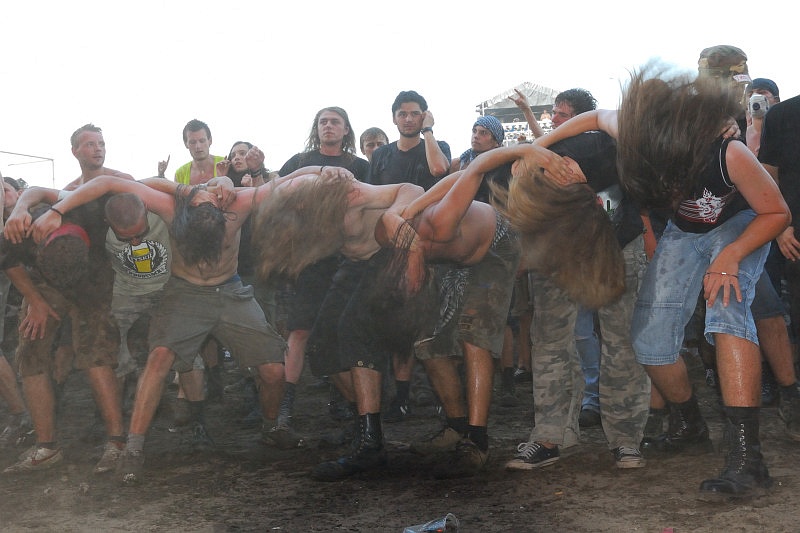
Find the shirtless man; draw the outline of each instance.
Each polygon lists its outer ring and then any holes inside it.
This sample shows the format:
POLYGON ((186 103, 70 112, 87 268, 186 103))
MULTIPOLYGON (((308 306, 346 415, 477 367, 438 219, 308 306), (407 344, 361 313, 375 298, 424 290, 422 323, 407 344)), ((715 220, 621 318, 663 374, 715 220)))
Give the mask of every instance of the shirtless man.
MULTIPOLYGON (((279 188, 264 207, 264 216, 258 222, 262 228, 272 227, 270 216, 285 215, 294 196, 297 228, 285 223, 281 237, 262 231, 260 247, 272 250, 271 261, 261 265, 264 271, 297 271, 296 259, 283 252, 293 240, 285 234, 295 232, 313 249, 313 241, 330 241, 318 228, 339 227, 348 237, 340 249, 346 257, 362 261, 368 258, 367 272, 352 294, 339 322, 340 364, 349 368, 359 413, 359 432, 350 451, 344 456, 317 466, 311 475, 319 480, 332 482, 385 463, 380 417, 381 379, 392 351, 378 329, 383 321, 396 328, 408 326, 396 317, 404 300, 387 302, 387 317, 376 316, 369 300, 381 273, 391 268, 392 250, 379 251, 379 242, 390 247, 406 239, 410 245, 408 257, 402 268, 406 274, 402 283, 377 288, 380 299, 401 290, 411 294, 421 287, 425 263, 447 262, 474 269, 487 277, 488 289, 470 294, 463 308, 455 311, 482 323, 476 327, 485 338, 478 340, 462 330, 459 334, 467 364, 468 393, 470 406, 470 438, 464 440, 441 477, 447 477, 456 470, 473 472, 484 465, 487 458, 488 438, 486 431, 493 368, 490 351, 500 352, 504 325, 519 255, 516 241, 490 205, 472 201, 484 174, 476 169, 472 178, 461 182, 446 178, 447 187, 436 186, 406 209, 404 216, 421 215, 413 223, 414 231, 398 214, 403 202, 398 195, 393 198, 393 205, 384 207, 372 200, 392 185, 376 187, 355 182, 338 184, 348 193, 345 198, 325 188, 336 189, 337 184, 313 183, 296 183, 279 188), (347 210, 324 220, 307 211, 313 204, 315 213, 321 213, 320 204, 347 201, 347 210), (490 310, 478 304, 490 291, 500 307, 490 310), (498 317, 485 316, 497 311, 498 317)), ((450 330, 434 337, 436 353, 450 356, 455 331, 450 330)), ((420 188, 404 183, 405 188, 415 187, 417 196, 420 188)))
MULTIPOLYGON (((170 227, 170 236, 173 253, 172 276, 165 286, 160 306, 154 315, 150 331, 151 350, 136 393, 125 452, 118 469, 124 483, 134 483, 142 480, 144 439, 161 398, 165 378, 172 367, 179 372, 189 371, 198 349, 208 334, 213 334, 227 345, 242 367, 255 367, 262 385, 259 392, 263 411, 267 417, 275 418, 283 388, 285 342, 268 322, 253 296, 253 287, 243 285, 237 273, 238 252, 241 227, 254 207, 270 194, 275 184, 270 183, 257 188, 241 188, 233 196, 230 189, 215 185, 215 195, 205 189, 206 185, 190 188, 157 178, 147 180, 147 184, 102 176, 54 205, 54 209, 35 222, 32 228, 35 239, 42 239, 60 225, 60 213, 67 213, 78 206, 108 193, 134 193, 144 201, 150 211, 160 216, 170 227)), ((297 173, 320 172, 319 168, 309 167, 297 173)), ((331 167, 325 175, 339 175, 339 170, 331 167)), ((218 178, 216 183, 231 183, 227 178, 218 178)))

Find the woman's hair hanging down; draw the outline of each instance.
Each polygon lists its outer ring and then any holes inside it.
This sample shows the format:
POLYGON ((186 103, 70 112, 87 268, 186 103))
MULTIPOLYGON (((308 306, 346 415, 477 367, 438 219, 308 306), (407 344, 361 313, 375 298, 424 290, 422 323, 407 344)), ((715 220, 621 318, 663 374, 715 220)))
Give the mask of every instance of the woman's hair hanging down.
POLYGON ((673 208, 677 202, 695 192, 696 180, 709 163, 709 148, 720 136, 726 124, 741 112, 737 94, 727 85, 714 78, 697 78, 695 73, 682 73, 656 61, 652 61, 631 74, 631 80, 625 89, 618 114, 619 136, 617 146, 618 167, 623 188, 643 207, 673 208))
POLYGON ((574 301, 590 309, 596 309, 615 301, 625 290, 624 263, 620 246, 608 215, 592 189, 582 183, 562 187, 551 183, 538 170, 531 175, 511 178, 508 192, 491 184, 496 199, 495 206, 508 220, 521 237, 523 254, 522 266, 548 277, 574 301))
POLYGON ((256 263, 257 275, 262 279, 267 279, 275 273, 294 278, 306 267, 321 259, 333 255, 343 246, 345 238, 344 220, 348 205, 348 195, 353 187, 350 179, 340 177, 327 179, 300 177, 274 188, 268 198, 259 206, 254 222, 252 245, 258 252, 256 263))

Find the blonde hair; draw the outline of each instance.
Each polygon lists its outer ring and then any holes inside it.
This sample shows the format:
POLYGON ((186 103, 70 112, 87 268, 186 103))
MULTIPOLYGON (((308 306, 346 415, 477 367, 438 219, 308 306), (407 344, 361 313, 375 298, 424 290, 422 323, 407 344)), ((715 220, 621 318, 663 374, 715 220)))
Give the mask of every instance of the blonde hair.
POLYGON ((610 220, 604 208, 598 203, 596 195, 586 184, 574 184, 564 187, 552 184, 537 170, 533 175, 512 178, 507 192, 492 184, 497 199, 495 207, 507 218, 514 229, 520 234, 523 252, 522 265, 548 277, 574 301, 590 309, 596 309, 615 301, 625 291, 624 264, 621 249, 610 220))

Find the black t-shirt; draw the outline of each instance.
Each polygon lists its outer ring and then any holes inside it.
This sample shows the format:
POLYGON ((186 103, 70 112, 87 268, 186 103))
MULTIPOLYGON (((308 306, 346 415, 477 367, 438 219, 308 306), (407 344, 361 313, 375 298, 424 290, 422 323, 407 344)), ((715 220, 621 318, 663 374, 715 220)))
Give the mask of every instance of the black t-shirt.
POLYGON ((369 162, 352 154, 347 153, 336 156, 323 155, 317 150, 300 153, 296 154, 289 159, 278 172, 280 176, 285 176, 300 168, 307 166, 331 166, 342 167, 352 172, 357 180, 365 182, 369 171, 369 162))
POLYGON ((750 207, 729 177, 726 162, 726 150, 731 142, 742 142, 736 139, 724 139, 720 137, 714 142, 709 151, 707 167, 696 181, 696 186, 690 197, 681 201, 672 219, 676 226, 685 232, 694 233, 706 233, 721 225, 739 212, 750 207))
POLYGON ((620 187, 619 176, 616 163, 616 141, 604 131, 590 131, 556 142, 548 149, 563 157, 569 157, 577 162, 585 176, 590 187, 608 202, 609 214, 618 242, 623 247, 643 233, 644 227, 639 208, 620 187))
POLYGON ((487 172, 486 172, 477 192, 474 199, 484 203, 491 203, 493 196, 489 184, 492 183, 508 191, 511 174, 511 167, 513 163, 509 162, 487 172))
MULTIPOLYGON (((430 172, 426 156, 425 143, 421 142, 413 148, 407 151, 400 151, 396 141, 374 150, 369 172, 368 183, 375 185, 380 185, 404 183, 411 183, 423 187, 426 191, 443 177, 434 177, 430 172)), ((449 163, 451 157, 450 146, 444 141, 436 141, 449 163)))
POLYGON ((800 96, 796 96, 788 100, 781 102, 770 108, 764 120, 760 148, 758 158, 762 163, 779 168, 779 186, 792 215, 792 226, 800 229, 800 96))

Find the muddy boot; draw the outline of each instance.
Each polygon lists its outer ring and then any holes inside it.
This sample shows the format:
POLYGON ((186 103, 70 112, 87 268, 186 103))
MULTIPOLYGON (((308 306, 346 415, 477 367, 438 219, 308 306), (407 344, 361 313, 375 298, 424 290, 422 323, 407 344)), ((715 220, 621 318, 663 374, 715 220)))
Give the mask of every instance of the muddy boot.
POLYGON ((277 419, 277 425, 289 426, 291 419, 295 400, 296 384, 288 382, 286 382, 285 387, 284 394, 279 407, 279 411, 277 419))
POLYGON ((669 416, 669 408, 650 408, 644 430, 644 434, 640 446, 644 450, 648 449, 654 446, 656 441, 663 433, 664 422, 669 416))
POLYGON ((700 454, 709 452, 713 450, 710 439, 707 425, 700 412, 696 396, 692 396, 687 402, 677 404, 669 403, 670 409, 669 424, 667 432, 655 438, 653 442, 647 449, 663 452, 688 452, 700 454))
POLYGON ((338 481, 360 472, 368 470, 385 465, 386 461, 386 451, 384 447, 381 425, 380 412, 359 416, 359 429, 351 449, 348 454, 334 461, 325 462, 316 466, 312 472, 312 478, 319 481, 338 481))
POLYGON ((759 437, 759 409, 755 407, 724 407, 728 426, 729 450, 727 454, 725 467, 718 477, 703 481, 700 486, 700 499, 716 501, 727 498, 746 498, 760 495, 773 484, 761 453, 759 437))

